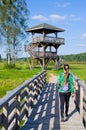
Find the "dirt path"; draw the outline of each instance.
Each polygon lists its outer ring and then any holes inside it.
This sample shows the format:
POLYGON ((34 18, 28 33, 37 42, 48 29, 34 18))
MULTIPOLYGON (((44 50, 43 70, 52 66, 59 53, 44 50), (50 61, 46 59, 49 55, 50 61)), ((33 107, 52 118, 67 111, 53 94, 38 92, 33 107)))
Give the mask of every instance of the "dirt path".
POLYGON ((57 76, 53 74, 50 74, 49 81, 49 83, 56 83, 57 79, 57 76))

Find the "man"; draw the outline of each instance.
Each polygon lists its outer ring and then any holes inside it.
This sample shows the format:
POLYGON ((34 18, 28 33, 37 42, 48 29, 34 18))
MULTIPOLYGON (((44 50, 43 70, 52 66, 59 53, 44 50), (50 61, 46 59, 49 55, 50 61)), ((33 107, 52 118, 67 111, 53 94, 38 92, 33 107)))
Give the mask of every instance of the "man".
POLYGON ((69 102, 70 97, 71 95, 74 96, 74 80, 73 76, 69 71, 69 65, 68 64, 64 64, 63 70, 65 71, 62 73, 60 73, 60 75, 58 75, 57 81, 57 85, 59 93, 60 101, 61 116, 61 121, 64 121, 64 116, 68 117, 69 102), (65 113, 64 110, 64 105, 65 107, 65 113))

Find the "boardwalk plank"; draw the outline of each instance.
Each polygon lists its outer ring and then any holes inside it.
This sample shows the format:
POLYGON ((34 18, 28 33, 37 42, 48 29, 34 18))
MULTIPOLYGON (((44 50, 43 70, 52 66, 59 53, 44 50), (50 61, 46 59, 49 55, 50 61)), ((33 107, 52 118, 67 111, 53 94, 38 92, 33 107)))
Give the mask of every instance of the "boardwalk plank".
POLYGON ((57 89, 56 91, 56 87, 55 84, 51 83, 49 84, 47 84, 44 88, 39 99, 37 103, 34 107, 29 118, 28 119, 28 120, 24 126, 23 126, 21 130, 74 130, 72 129, 77 130, 85 130, 83 126, 82 121, 78 112, 75 108, 74 101, 71 97, 70 101, 70 105, 69 116, 68 120, 64 122, 60 122, 60 117, 59 112, 60 114, 59 105, 59 95, 57 89))

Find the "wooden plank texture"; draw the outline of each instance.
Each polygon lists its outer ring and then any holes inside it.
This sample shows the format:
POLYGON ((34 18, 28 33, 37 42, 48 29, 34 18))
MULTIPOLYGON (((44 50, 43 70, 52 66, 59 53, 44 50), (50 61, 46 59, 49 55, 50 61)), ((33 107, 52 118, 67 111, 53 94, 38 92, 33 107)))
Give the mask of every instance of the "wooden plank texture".
POLYGON ((60 114, 59 99, 59 95, 56 87, 54 83, 49 83, 51 84, 47 84, 44 88, 39 99, 37 103, 34 107, 29 117, 27 122, 26 123, 21 129, 22 130, 85 130, 79 113, 78 112, 75 107, 74 100, 71 96, 70 100, 70 104, 69 115, 68 120, 64 121, 66 122, 61 122, 60 119, 60 114))

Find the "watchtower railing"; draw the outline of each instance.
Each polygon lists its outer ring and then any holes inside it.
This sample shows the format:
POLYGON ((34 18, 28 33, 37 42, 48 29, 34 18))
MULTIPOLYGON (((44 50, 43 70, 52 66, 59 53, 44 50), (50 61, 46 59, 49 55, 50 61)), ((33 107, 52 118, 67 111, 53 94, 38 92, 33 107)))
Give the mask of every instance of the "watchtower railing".
POLYGON ((28 53, 32 56, 31 57, 37 58, 41 57, 50 58, 57 58, 57 53, 55 52, 46 51, 44 52, 35 50, 35 47, 31 44, 27 44, 29 45, 24 45, 25 52, 30 52, 28 53))
POLYGON ((48 52, 42 53, 44 52, 39 52, 35 51, 34 53, 34 57, 37 58, 44 58, 42 57, 49 58, 57 58, 57 53, 55 52, 48 52))
POLYGON ((57 37, 44 36, 40 36, 33 38, 33 41, 31 42, 36 43, 41 43, 39 42, 49 43, 60 44, 64 44, 64 38, 58 38, 60 37, 55 38, 57 37))
POLYGON ((84 124, 85 128, 86 128, 86 83, 85 85, 84 81, 80 80, 79 78, 75 77, 75 91, 76 89, 75 94, 75 101, 76 107, 78 110, 82 118, 82 120, 84 124))
POLYGON ((43 71, 33 78, 31 80, 27 81, 15 89, 10 92, 5 96, 1 99, 0 100, 0 129, 3 130, 19 130, 20 128, 20 126, 23 120, 26 121, 29 116, 34 104, 37 102, 37 98, 38 99, 42 89, 44 86, 46 82, 46 71, 43 71))

